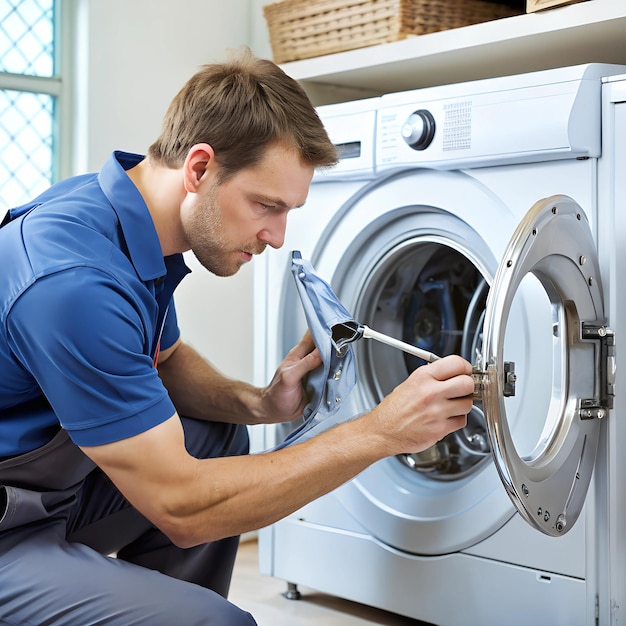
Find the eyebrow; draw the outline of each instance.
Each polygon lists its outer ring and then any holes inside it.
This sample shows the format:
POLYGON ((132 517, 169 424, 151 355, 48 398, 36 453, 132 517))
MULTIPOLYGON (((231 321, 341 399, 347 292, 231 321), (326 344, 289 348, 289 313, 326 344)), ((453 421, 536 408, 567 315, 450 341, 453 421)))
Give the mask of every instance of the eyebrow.
POLYGON ((269 204, 279 206, 286 209, 297 208, 301 208, 305 203, 292 207, 279 198, 275 198, 267 196, 261 194, 257 194, 257 199, 264 204, 269 204))

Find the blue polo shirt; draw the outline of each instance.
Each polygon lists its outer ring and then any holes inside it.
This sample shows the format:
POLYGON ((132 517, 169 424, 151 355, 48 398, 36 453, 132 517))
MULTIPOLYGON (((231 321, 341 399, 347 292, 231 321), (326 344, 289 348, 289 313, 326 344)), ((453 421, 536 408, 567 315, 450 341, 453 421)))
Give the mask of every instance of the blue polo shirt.
POLYGON ((140 193, 124 171, 141 162, 143 156, 117 152, 110 157, 99 174, 88 174, 59 182, 30 203, 9 212, 0 227, 0 457, 9 457, 34 449, 46 443, 63 426, 77 445, 100 445, 133 436, 151 428, 172 416, 176 411, 153 365, 160 341, 161 350, 173 345, 179 335, 172 295, 175 288, 188 271, 181 254, 163 258, 153 221, 140 193))

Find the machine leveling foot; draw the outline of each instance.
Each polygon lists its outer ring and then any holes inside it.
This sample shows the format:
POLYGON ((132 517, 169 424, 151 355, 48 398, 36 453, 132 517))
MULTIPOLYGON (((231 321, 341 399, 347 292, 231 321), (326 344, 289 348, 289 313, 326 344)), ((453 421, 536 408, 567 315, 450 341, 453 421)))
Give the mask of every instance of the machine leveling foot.
POLYGON ((290 600, 298 600, 302 597, 299 591, 298 592, 297 584, 288 582, 287 585, 287 591, 282 594, 285 597, 290 600))

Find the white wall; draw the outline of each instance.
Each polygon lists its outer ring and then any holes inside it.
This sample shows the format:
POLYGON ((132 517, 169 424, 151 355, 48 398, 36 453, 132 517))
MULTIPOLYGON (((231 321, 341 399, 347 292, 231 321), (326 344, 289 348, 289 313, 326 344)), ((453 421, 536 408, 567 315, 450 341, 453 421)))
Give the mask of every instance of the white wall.
POLYGON ((250 0, 250 7, 249 9, 252 21, 252 26, 250 34, 250 47, 259 56, 271 59, 272 57, 269 35, 266 22, 263 13, 262 7, 278 0, 250 0))
MULTIPOLYGON (((98 171, 113 150, 118 149, 143 153, 159 133, 162 117, 171 99, 202 63, 222 60, 226 49, 246 44, 259 56, 271 56, 260 0, 75 0, 77 41, 74 56, 77 67, 75 88, 76 100, 75 172, 98 171)), ((186 258, 194 273, 185 278, 176 295, 180 326, 184 337, 225 374, 252 382, 252 268, 250 263, 234 277, 225 279, 213 276, 198 265, 192 254, 186 258)))

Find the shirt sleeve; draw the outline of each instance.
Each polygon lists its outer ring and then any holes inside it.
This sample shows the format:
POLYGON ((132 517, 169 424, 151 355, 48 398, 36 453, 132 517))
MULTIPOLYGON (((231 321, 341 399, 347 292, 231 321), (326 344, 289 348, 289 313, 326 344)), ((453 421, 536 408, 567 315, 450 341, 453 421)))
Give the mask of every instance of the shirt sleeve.
POLYGON ((154 338, 156 314, 156 303, 147 291, 130 289, 99 268, 80 267, 58 272, 37 281, 18 298, 7 318, 11 349, 45 394, 60 422, 76 444, 88 446, 105 444, 144 432, 171 417, 175 409, 153 365, 149 351, 154 338))

